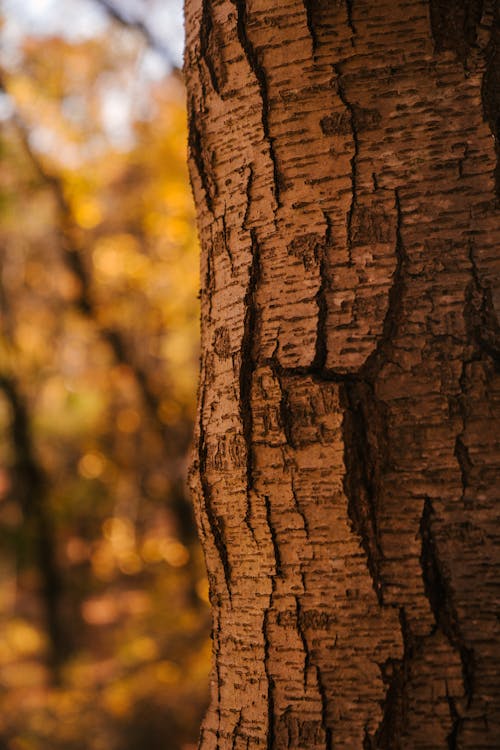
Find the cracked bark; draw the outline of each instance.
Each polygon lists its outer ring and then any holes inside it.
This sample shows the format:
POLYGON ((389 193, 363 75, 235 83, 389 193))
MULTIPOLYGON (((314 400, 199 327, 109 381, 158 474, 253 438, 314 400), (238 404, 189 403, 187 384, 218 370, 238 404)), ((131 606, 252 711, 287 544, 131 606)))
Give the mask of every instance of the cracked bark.
POLYGON ((498 261, 499 220, 495 181, 497 11, 492 3, 400 2, 365 0, 332 3, 289 0, 277 6, 266 0, 189 0, 186 5, 188 99, 195 129, 191 142, 191 171, 202 249, 202 382, 192 484, 212 589, 215 623, 212 701, 201 733, 201 750, 267 748, 271 750, 495 748, 500 731, 500 669, 493 599, 498 592, 495 482, 499 456, 498 261), (232 569, 227 584, 218 533, 232 569), (214 241, 222 221, 227 253, 214 241), (207 524, 207 512, 222 520, 207 524))

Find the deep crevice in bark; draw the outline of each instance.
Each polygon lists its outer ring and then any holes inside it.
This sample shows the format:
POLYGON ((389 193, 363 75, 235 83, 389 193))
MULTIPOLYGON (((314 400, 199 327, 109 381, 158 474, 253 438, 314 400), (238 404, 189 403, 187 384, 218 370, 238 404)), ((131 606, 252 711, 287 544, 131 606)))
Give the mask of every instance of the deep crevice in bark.
POLYGON ((211 486, 207 476, 208 452, 203 417, 205 397, 205 388, 201 396, 199 425, 198 452, 198 459, 199 463, 198 470, 203 498, 203 509, 206 515, 217 551, 222 568, 225 584, 229 599, 231 602, 231 567, 228 554, 224 530, 224 522, 222 517, 218 516, 213 507, 211 486))
POLYGON ((466 501, 467 490, 470 485, 470 473, 472 469, 472 464, 467 446, 464 442, 463 435, 461 434, 456 436, 454 454, 457 460, 459 467, 461 476, 462 490, 461 500, 464 504, 466 501))
MULTIPOLYGON (((482 352, 491 358, 496 368, 500 371, 500 327, 494 307, 491 287, 485 285, 481 280, 475 257, 475 248, 474 241, 470 239, 468 256, 470 261, 472 280, 466 291, 466 304, 464 310, 464 314, 470 341, 482 352)), ((500 99, 499 101, 499 119, 500 117, 500 99)))
POLYGON ((217 706, 216 710, 217 714, 217 727, 216 731, 217 747, 221 734, 221 724, 222 720, 221 711, 221 689, 222 683, 220 671, 220 665, 218 655, 220 651, 221 634, 220 611, 220 607, 218 610, 217 622, 213 636, 214 654, 214 666, 216 679, 217 695, 217 706), (217 638, 217 644, 215 641, 217 638))
POLYGON ((202 135, 197 123, 196 106, 192 97, 189 102, 188 111, 188 148, 190 157, 195 166, 204 191, 207 208, 211 214, 213 214, 214 206, 213 207, 215 186, 213 179, 210 175, 208 166, 206 162, 206 149, 203 148, 203 140, 202 135))
POLYGON ((389 359, 389 351, 401 318, 402 302, 405 285, 406 257, 401 236, 402 217, 399 193, 395 190, 395 206, 397 215, 395 248, 397 263, 389 293, 389 301, 381 336, 374 351, 357 374, 343 377, 344 411, 343 431, 344 435, 346 473, 344 479, 344 486, 348 500, 348 510, 353 525, 361 540, 367 556, 367 563, 379 603, 383 605, 383 583, 380 573, 380 565, 384 555, 378 538, 377 523, 377 505, 381 473, 380 456, 388 457, 385 442, 385 417, 382 404, 375 394, 374 383, 384 361, 389 359))
POLYGON ((243 436, 246 447, 246 469, 247 497, 253 488, 253 452, 252 441, 253 423, 252 398, 252 386, 256 363, 254 351, 258 321, 258 311, 256 301, 256 293, 260 275, 260 250, 255 231, 251 229, 251 243, 252 257, 244 303, 245 307, 244 328, 241 344, 241 360, 239 378, 239 405, 243 436))
POLYGON ((466 68, 468 54, 475 45, 477 37, 477 28, 481 20, 485 0, 430 0, 430 17, 432 34, 434 39, 436 52, 450 50, 456 53, 457 57, 466 68))
POLYGON ((277 538, 276 532, 272 523, 272 516, 271 501, 268 495, 264 495, 263 497, 265 508, 266 521, 270 535, 273 552, 275 568, 275 572, 273 574, 273 592, 274 590, 274 581, 276 577, 282 575, 282 570, 281 555, 279 545, 277 538))
POLYGON ((237 31, 239 41, 250 68, 255 77, 259 89, 262 107, 261 112, 262 125, 264 138, 268 145, 269 149, 269 155, 272 163, 274 180, 274 196, 278 206, 280 201, 281 177, 274 148, 273 138, 270 136, 269 121, 269 108, 268 86, 266 74, 263 67, 260 62, 257 52, 248 35, 248 16, 246 0, 231 0, 237 11, 237 31))
POLYGON ((280 402, 279 407, 280 423, 284 433, 287 444, 292 448, 296 448, 293 432, 293 422, 288 389, 284 382, 282 369, 277 361, 273 357, 271 368, 278 381, 280 389, 280 402))
MULTIPOLYGON (((274 307, 264 312, 264 305, 268 302, 262 291, 262 307, 260 309, 262 317, 257 320, 257 312, 255 307, 251 313, 245 313, 244 333, 242 342, 245 355, 242 350, 242 357, 248 363, 251 375, 248 384, 242 385, 243 367, 240 371, 239 397, 251 398, 251 376, 256 380, 256 368, 265 365, 270 368, 275 380, 269 394, 264 394, 265 405, 260 399, 261 394, 253 392, 254 408, 259 409, 259 420, 265 411, 264 427, 271 426, 273 447, 281 447, 285 469, 291 475, 290 460, 293 451, 288 448, 301 448, 304 443, 308 451, 314 443, 307 433, 303 443, 301 430, 297 428, 301 404, 294 398, 298 380, 306 377, 319 384, 330 382, 341 383, 342 407, 344 408, 344 448, 347 454, 345 455, 345 486, 352 526, 364 547, 374 589, 376 592, 380 606, 385 606, 385 611, 380 610, 381 621, 388 614, 389 607, 396 606, 404 600, 410 586, 399 597, 397 588, 401 580, 393 580, 391 571, 390 583, 395 584, 384 592, 383 571, 385 571, 385 563, 390 571, 390 566, 397 561, 397 552, 394 552, 387 540, 386 552, 389 560, 384 560, 382 544, 387 538, 379 533, 379 524, 393 531, 399 528, 400 523, 403 530, 404 523, 408 523, 401 538, 406 539, 406 532, 418 533, 420 500, 416 499, 416 514, 413 514, 414 505, 408 510, 408 517, 402 520, 406 508, 402 508, 401 518, 396 513, 393 522, 388 513, 392 503, 398 500, 391 494, 398 481, 398 473, 402 475, 402 481, 407 481, 398 461, 398 446, 394 445, 394 451, 391 458, 388 452, 390 447, 383 442, 395 441, 400 438, 405 441, 406 434, 400 427, 408 427, 404 419, 405 404, 400 401, 406 398, 402 384, 408 383, 408 401, 411 409, 418 405, 419 387, 427 384, 419 381, 420 363, 416 365, 417 355, 413 358, 414 350, 408 344, 410 333, 406 332, 413 324, 418 337, 420 321, 416 314, 413 317, 410 305, 416 304, 416 313, 419 313, 425 322, 428 301, 432 305, 434 301, 432 297, 445 275, 438 277, 439 283, 429 289, 427 283, 430 279, 431 264, 434 260, 429 242, 430 253, 422 252, 422 258, 416 249, 416 236, 419 240, 427 229, 426 220, 443 216, 438 210, 435 217, 432 210, 421 215, 425 225, 421 233, 415 229, 418 220, 418 210, 414 209, 420 198, 422 198, 417 189, 422 183, 428 190, 425 175, 413 173, 413 162, 409 166, 406 174, 394 174, 390 168, 386 172, 385 165, 380 174, 373 172, 373 189, 394 191, 397 228, 396 226, 395 267, 391 286, 384 301, 387 306, 385 317, 381 305, 377 310, 383 318, 382 331, 372 353, 358 371, 346 373, 324 368, 327 360, 325 338, 327 309, 326 308, 327 283, 334 284, 335 278, 327 279, 326 263, 320 254, 324 248, 318 246, 316 249, 319 260, 319 283, 314 288, 308 300, 316 292, 316 311, 312 303, 313 314, 317 314, 317 323, 315 319, 313 325, 317 325, 317 342, 310 367, 282 367, 278 361, 280 346, 287 346, 286 336, 284 335, 280 343, 279 322, 277 324, 274 307), (265 339, 269 344, 277 327, 278 333, 276 350, 270 358, 258 359, 256 350, 252 349, 250 330, 254 331, 257 321, 263 336, 270 335, 265 339), (404 217, 400 204, 400 194, 405 202, 404 217), (404 247, 402 237, 408 235, 407 248, 404 247), (402 362, 399 372, 397 371, 397 362, 402 362), (276 388, 276 382, 279 382, 280 393, 276 388), (394 597, 398 603, 391 606, 394 597), (389 389, 394 385, 394 395, 389 389), (402 225, 407 215, 407 224, 402 225), (410 374, 415 371, 415 379, 410 374), (387 406, 381 398, 386 398, 387 406), (415 383, 415 392, 413 393, 413 383, 415 383), (384 391, 388 396, 381 395, 384 391), (401 389, 401 396, 397 391, 401 389), (416 299, 419 293, 422 296, 416 299), (273 327, 264 327, 272 324, 273 327), (380 459, 382 453, 384 458, 380 459)), ((410 601, 406 610, 408 611, 408 621, 401 609, 401 632, 405 649, 401 659, 389 658, 381 665, 381 672, 387 690, 383 704, 383 719, 372 737, 366 728, 372 725, 365 722, 365 716, 361 720, 359 738, 357 744, 363 743, 364 750, 375 750, 375 748, 384 748, 384 750, 404 750, 404 743, 420 742, 414 735, 420 731, 412 724, 412 715, 409 712, 414 703, 423 662, 437 658, 434 666, 438 670, 438 663, 444 653, 450 654, 453 674, 457 683, 456 676, 460 673, 457 655, 449 647, 448 640, 453 636, 457 642, 460 634, 453 633, 453 628, 446 623, 446 616, 440 611, 439 596, 429 590, 436 587, 439 593, 442 583, 444 595, 450 597, 448 582, 443 574, 441 564, 435 553, 434 540, 430 537, 432 515, 427 508, 422 525, 422 572, 428 597, 433 599, 432 607, 436 618, 435 628, 431 616, 429 620, 429 610, 425 598, 422 596, 422 580, 419 577, 418 556, 419 555, 418 536, 416 548, 408 551, 408 556, 412 556, 412 565, 415 564, 416 585, 412 593, 417 601, 416 613, 410 601), (422 635, 422 623, 416 623, 415 616, 421 606, 425 610, 425 627, 430 632, 422 635)), ((274 555, 277 564, 272 576, 272 592, 267 610, 264 603, 264 621, 259 620, 259 626, 262 624, 265 644, 265 672, 268 680, 268 692, 270 700, 269 730, 267 734, 267 746, 279 745, 282 738, 280 732, 283 717, 287 716, 297 722, 295 708, 281 706, 283 672, 279 668, 279 637, 274 630, 275 606, 278 604, 278 592, 281 594, 281 586, 278 588, 276 579, 282 573, 279 550, 277 551, 278 542, 283 550, 283 526, 272 528, 271 515, 276 522, 278 513, 278 503, 274 504, 275 495, 271 491, 265 499, 261 495, 253 495, 255 499, 253 522, 257 531, 259 520, 264 521, 262 502, 265 503, 265 514, 270 536, 268 555, 271 561, 274 555), (272 713, 276 710, 277 716, 274 725, 272 713), (273 682, 273 676, 276 679, 276 684, 273 682)), ((242 66, 246 65, 240 52, 240 45, 245 53, 247 60, 259 83, 259 74, 263 76, 264 96, 262 86, 259 86, 260 92, 257 91, 251 75, 245 80, 245 87, 251 85, 252 105, 258 109, 263 103, 263 121, 265 131, 268 105, 270 104, 273 117, 272 124, 280 122, 279 117, 283 112, 278 96, 274 96, 275 89, 270 86, 280 79, 282 69, 273 67, 272 55, 264 48, 262 40, 268 38, 269 29, 266 26, 276 23, 277 38, 280 38, 281 28, 279 19, 274 17, 274 7, 270 7, 269 15, 253 12, 253 6, 243 0, 231 0, 238 11, 238 31, 240 44, 235 40, 234 43, 234 55, 242 66), (254 67, 265 69, 258 74, 254 67), (272 100, 268 101, 269 92, 272 92, 272 100)), ((341 69, 337 72, 345 72, 345 79, 339 81, 339 97, 347 93, 342 89, 346 84, 349 103, 344 100, 345 112, 341 112, 344 127, 343 135, 347 134, 349 140, 349 126, 353 131, 353 138, 358 139, 358 130, 362 141, 355 142, 355 154, 346 154, 346 158, 351 157, 352 199, 347 217, 345 211, 342 216, 335 216, 336 224, 346 219, 348 227, 348 241, 350 245, 357 240, 355 233, 358 218, 358 209, 361 207, 361 198, 355 195, 365 183, 365 162, 363 152, 358 154, 359 147, 364 145, 370 139, 365 135, 365 125, 361 98, 358 106, 349 102, 357 98, 351 92, 351 80, 353 88, 365 83, 364 72, 355 70, 354 60, 349 58, 349 62, 340 63, 341 69)), ((347 21, 353 34, 357 31, 353 26, 352 0, 342 0, 335 3, 322 2, 314 3, 313 0, 302 0, 307 17, 307 25, 312 42, 313 54, 308 60, 309 70, 315 70, 315 63, 326 58, 314 59, 318 44, 324 52, 322 45, 325 40, 325 49, 328 42, 326 40, 331 33, 336 43, 340 41, 338 37, 343 36, 342 45, 347 37, 345 27, 339 35, 333 24, 325 31, 320 24, 324 22, 323 15, 331 11, 344 24, 343 7, 345 2, 347 21)), ((244 203, 245 195, 243 195, 243 228, 247 229, 254 216, 265 217, 260 213, 260 199, 263 195, 258 196, 253 184, 254 174, 261 173, 264 164, 270 173, 270 164, 268 164, 267 143, 262 144, 265 150, 264 159, 256 155, 254 164, 250 166, 248 176, 245 170, 242 180, 246 183, 246 205, 244 203)), ((276 257, 275 267, 280 270, 286 265, 286 248, 288 247, 284 220, 279 229, 283 229, 283 236, 279 235, 274 249, 271 243, 275 240, 270 240, 267 246, 262 235, 264 279, 266 290, 273 292, 271 279, 268 278, 266 270, 268 261, 270 268, 276 257), (271 248, 277 252, 272 257, 271 248), (279 243, 287 246, 284 250, 279 243)), ((468 439, 471 439, 464 430, 456 437, 455 452, 461 471, 464 492, 472 481, 476 467, 472 466, 471 455, 478 467, 480 462, 473 449, 469 453, 468 439)), ((492 310, 488 293, 481 285, 470 286, 470 304, 476 306, 475 339, 488 339, 490 341, 490 334, 484 336, 484 322, 492 310)), ((461 733, 460 710, 463 714, 463 703, 456 694, 456 687, 450 683, 449 704, 451 727, 448 738, 449 747, 456 747, 461 733)), ((422 424, 419 421, 412 436, 410 428, 408 428, 408 451, 404 456, 412 471, 417 475, 412 456, 415 456, 415 466, 422 456, 418 454, 420 440, 423 440, 424 420, 428 413, 426 404, 422 409, 422 424), (415 446, 411 442, 414 437, 415 446), (415 448, 414 454, 410 452, 415 448)), ((304 639, 310 638, 313 664, 316 661, 316 651, 312 648, 313 642, 305 616, 310 615, 309 600, 295 594, 299 633, 305 653, 307 644, 304 639)), ((445 736, 448 731, 448 715, 444 698, 444 715, 441 694, 440 719, 429 701, 429 713, 425 717, 431 717, 426 738, 431 747, 433 741, 432 733, 440 721, 445 736)), ((306 492, 301 484, 293 485, 293 475, 290 482, 292 488, 293 504, 287 493, 287 510, 303 516, 305 530, 308 535, 305 516, 300 512, 300 499, 304 501, 305 508, 306 492)), ((251 455, 252 430, 257 428, 257 417, 252 425, 252 416, 242 418, 243 431, 249 448, 249 463, 247 464, 247 473, 250 471, 256 474, 257 466, 255 466, 255 452, 252 463, 251 455)), ((478 3, 470 2, 465 3, 464 35, 469 41, 475 33, 475 14, 478 3)), ((472 139, 470 153, 457 165, 463 179, 460 189, 468 190, 466 182, 470 176, 469 168, 477 154, 475 153, 476 146, 472 139)), ((473 655, 462 646, 458 646, 464 674, 464 684, 473 677, 473 655)), ((399 638, 397 623, 391 622, 389 638, 393 637, 393 647, 384 652, 384 656, 379 657, 381 662, 389 652, 391 656, 399 656, 399 638)), ((295 729, 295 723, 284 727, 283 742, 291 747, 295 741, 302 739, 302 734, 295 729)), ((297 6, 305 54, 310 55, 310 41, 305 32, 305 22, 300 4, 297 6)), ((424 32, 419 38, 422 41, 429 70, 433 64, 428 62, 428 19, 425 17, 426 8, 424 8, 423 26, 424 32)), ((283 137, 283 143, 285 143, 285 135, 276 131, 276 140, 273 141, 265 134, 272 153, 275 146, 279 154, 285 155, 285 147, 277 139, 283 137)), ((332 116, 326 112, 320 123, 325 135, 333 135, 332 116)), ((427 353, 431 349, 433 354, 432 343, 426 337, 432 337, 434 334, 429 325, 421 336, 427 353)), ((246 290, 243 283, 240 300, 244 297, 247 311, 249 306, 255 305, 254 295, 249 296, 249 287, 246 290)), ((326 701, 329 701, 328 708, 332 709, 332 693, 323 693, 323 723, 326 725, 326 701)), ((325 682, 329 692, 333 679, 329 666, 320 661, 322 668, 325 670, 325 682)), ((265 708, 262 706, 261 730, 263 731, 256 743, 265 745, 265 708)), ((360 38, 366 32, 363 14, 355 15, 360 38)), ((448 10, 442 10, 446 21, 449 8, 459 16, 461 12, 458 1, 448 3, 448 10)), ((451 460, 450 474, 452 477, 450 484, 456 494, 456 480, 459 475, 451 460)), ((463 74, 448 54, 448 64, 442 66, 447 69, 458 71, 458 78, 463 74)), ((429 380, 433 378, 440 382, 439 364, 433 372, 429 366, 429 380)), ((302 208, 309 205, 299 200, 292 202, 293 210, 301 211, 302 208)), ((441 535, 441 527, 435 524, 436 541, 441 544, 445 536, 441 535)), ((330 721, 336 730, 342 721, 333 716, 333 711, 329 712, 330 721)), ((389 85, 397 84, 400 88, 392 69, 387 73, 389 85)), ((393 143, 397 128, 390 126, 385 132, 393 143)), ((441 225, 436 221, 436 226, 428 224, 430 233, 441 233, 441 225)), ((304 540, 300 520, 295 520, 294 531, 297 531, 304 540)), ((423 205, 430 207, 430 196, 427 193, 423 196, 423 205)), ((417 80, 412 94, 416 103, 419 92, 417 80)), ((312 664, 309 674, 310 680, 307 686, 310 691, 313 688, 312 664)), ((456 389, 452 387, 449 401, 453 401, 461 396, 456 396, 456 389)), ((289 573, 289 556, 284 557, 285 573, 289 573)), ((260 121, 254 129, 262 143, 260 121)), ((311 514, 311 532, 314 540, 316 522, 312 523, 313 515, 311 514)), ((448 561, 446 546, 443 546, 443 565, 448 561)), ((442 195, 449 196, 453 187, 443 188, 442 195)), ((452 363, 456 377, 457 370, 454 366, 458 363, 458 369, 460 368, 459 356, 452 363)), ((452 403, 455 410, 451 416, 455 421, 457 417, 457 403, 452 403)), ((236 233, 240 230, 241 213, 238 213, 236 233)), ((235 371, 238 378, 237 353, 234 354, 235 371)), ((462 610, 458 609, 458 603, 461 601, 457 591, 457 611, 462 614, 462 610)), ((452 167, 455 169, 452 179, 456 179, 456 159, 452 167)), ((459 308, 461 299, 462 287, 458 290, 459 308)), ((290 218, 290 231, 293 234, 293 220, 290 218)), ((248 506, 248 521, 251 520, 251 508, 248 506)), ((307 664, 304 677, 304 688, 307 680, 307 664)), ((244 89, 239 94, 242 99, 247 94, 244 89)), ((481 350, 484 356, 487 348, 483 343, 481 350)), ((439 80, 438 85, 445 87, 445 80, 439 80)), ((445 6, 435 0, 434 7, 445 6)), ((226 182, 229 191, 232 189, 231 181, 226 182)), ((453 449, 454 435, 452 436, 452 444, 446 447, 453 449)), ((277 476, 281 471, 281 463, 276 471, 277 476)), ((472 687, 464 689, 472 695, 472 687)), ((387 278, 384 279, 384 289, 387 289, 387 278)), ((321 443, 324 433, 321 433, 318 439, 321 443)), ((318 673, 318 684, 321 683, 321 674, 318 673)), ((447 319, 451 329, 453 320, 447 319)), ((443 605, 446 613, 450 605, 443 605)), ((297 650, 301 653, 300 643, 297 644, 297 650)), ((270 211, 267 220, 271 226, 270 211)), ((309 331, 307 345, 311 344, 309 331)), ((282 481, 282 476, 278 476, 277 483, 282 481)), ((461 691, 460 680, 458 680, 458 690, 461 691)), ((220 279, 225 277, 222 268, 220 279)), ((257 640, 260 641, 260 633, 257 631, 257 640)), ((259 472, 256 487, 261 478, 259 472)), ((299 563, 303 574, 303 562, 299 563)), ((442 738, 438 744, 446 744, 442 738)), ((461 334, 459 325, 457 339, 461 334)), ((262 523, 262 529, 265 530, 266 523, 262 523)), ((225 175, 221 169, 221 180, 225 175)), ((334 389, 323 388, 323 392, 334 389)), ((302 400, 307 403, 308 395, 302 400)), ((283 205, 284 219, 287 219, 283 205)), ((449 292, 451 298, 455 289, 449 292)), ((444 340, 444 334, 437 335, 444 340)), ((371 34, 375 26, 370 26, 371 34)), ((430 102, 429 113, 433 109, 430 102)), ((355 345, 355 336, 353 336, 353 345, 355 345)), ((433 425, 429 427, 429 432, 433 429, 433 425)), ((449 230, 445 223, 444 230, 449 230)), ((492 330, 490 322, 487 327, 492 330)), ((434 73, 438 66, 434 65, 434 73)), ((323 738, 319 744, 323 746, 323 738)), ((339 234, 343 235, 342 227, 339 234)), ((415 132, 415 137, 418 137, 418 132, 415 132)), ((441 268, 436 273, 441 274, 441 268)), ((401 567, 406 572, 406 566, 401 567)), ((389 583, 389 573, 386 582, 389 583)), ((435 396, 434 390, 430 395, 435 396)), ((390 623, 391 617, 386 618, 390 623)), ((323 141, 323 148, 327 144, 323 141)), ((431 187, 431 194, 435 186, 431 187)), ((445 454, 449 458, 449 451, 445 454)), ((345 182, 348 189, 348 180, 345 182)), ((392 237, 392 224, 390 229, 392 237)), ((286 123, 286 118, 281 122, 286 123)), ((265 445, 265 440, 260 445, 265 445)), ((399 33, 399 29, 393 31, 399 33)), ((391 49, 391 55, 395 50, 391 49)), ((395 92, 391 91, 391 97, 395 92)), ((446 353, 446 345, 443 350, 446 353)))
POLYGON ((232 744, 231 746, 232 750, 235 750, 237 740, 241 738, 240 730, 242 725, 243 713, 241 709, 239 711, 238 719, 233 729, 232 734, 232 744))
POLYGON ((306 14, 306 21, 309 34, 311 38, 312 52, 313 58, 315 54, 318 46, 318 40, 317 35, 315 29, 314 16, 315 4, 315 0, 303 0, 303 3, 306 14))
MULTIPOLYGON (((436 52, 452 50, 463 65, 466 75, 468 72, 468 57, 477 47, 477 32, 480 27, 485 6, 484 0, 430 0, 430 16, 432 33, 435 43, 436 52)), ((500 2, 493 0, 493 15, 489 41, 485 51, 486 63, 481 92, 484 119, 488 122, 495 140, 497 159, 495 174, 495 188, 498 200, 500 197, 500 2)))
MULTIPOLYGON (((438 557, 432 532, 432 519, 435 512, 428 497, 424 504, 420 527, 422 541, 421 564, 425 590, 436 623, 435 628, 440 630, 460 657, 464 693, 467 708, 471 705, 474 692, 475 657, 473 649, 466 644, 460 631, 457 614, 453 606, 453 594, 438 557)), ((400 609, 401 631, 403 635, 404 651, 402 660, 391 660, 381 666, 383 680, 388 686, 384 704, 383 717, 378 729, 371 740, 370 750, 403 750, 404 746, 400 744, 404 737, 407 709, 407 691, 411 674, 412 664, 417 657, 421 657, 426 647, 426 643, 435 631, 426 636, 414 636, 409 627, 404 609, 400 609)), ((448 695, 448 701, 450 708, 451 728, 447 738, 448 747, 452 750, 458 748, 459 735, 464 719, 452 697, 448 695)))
POLYGON ((309 671, 311 664, 311 656, 308 645, 306 636, 302 624, 303 617, 300 596, 295 595, 297 631, 303 647, 305 663, 304 662, 303 681, 304 692, 306 691, 309 671))
MULTIPOLYGON (((352 254, 353 242, 353 220, 357 205, 358 196, 357 173, 357 163, 359 155, 359 138, 354 105, 348 100, 344 83, 341 63, 333 64, 333 69, 336 76, 338 94, 341 101, 344 105, 349 115, 352 134, 352 139, 354 152, 350 161, 351 169, 351 204, 346 218, 347 232, 347 245, 349 261, 349 265, 353 264, 352 254)), ((350 3, 346 3, 348 8, 350 3)))
POLYGON ((327 691, 322 678, 322 674, 320 669, 316 664, 316 670, 318 690, 321 700, 321 722, 323 730, 325 734, 325 742, 326 740, 325 750, 331 750, 332 746, 332 730, 328 725, 327 714, 328 698, 327 691))
MULTIPOLYGON (((453 604, 453 592, 438 555, 432 530, 433 520, 435 513, 431 500, 426 497, 421 519, 420 531, 422 542, 421 563, 425 592, 431 606, 437 628, 441 630, 448 640, 450 644, 459 654, 461 660, 463 685, 467 706, 471 705, 474 689, 474 654, 472 649, 466 644, 460 631, 459 620, 453 604)), ((449 735, 449 740, 458 736, 458 725, 462 718, 457 713, 449 735)), ((451 747, 457 746, 455 742, 451 747)))
POLYGON ((226 218, 227 207, 225 205, 224 210, 221 216, 222 230, 223 247, 227 254, 231 270, 231 273, 234 278, 235 275, 235 266, 233 254, 231 250, 230 233, 227 227, 226 218))
POLYGON ((248 165, 248 174, 245 188, 246 204, 245 212, 242 223, 242 229, 248 229, 248 222, 252 203, 251 198, 251 191, 254 177, 254 173, 253 162, 248 165))
POLYGON ((207 299, 207 320, 209 323, 212 319, 213 298, 215 290, 215 274, 213 264, 212 249, 206 254, 206 269, 205 273, 204 284, 201 290, 201 295, 207 299))
POLYGON ((317 244, 315 250, 319 266, 320 282, 315 298, 317 306, 317 320, 315 350, 315 356, 311 366, 311 371, 320 372, 324 371, 327 355, 327 327, 328 309, 326 297, 326 293, 329 287, 329 281, 327 273, 326 248, 324 244, 317 244))
POLYGON ((432 520, 435 514, 431 499, 425 498, 420 525, 420 534, 422 542, 421 559, 422 573, 426 595, 429 601, 437 627, 441 629, 452 643, 456 643, 457 618, 451 604, 451 594, 448 583, 442 569, 442 566, 438 558, 432 531, 432 520))
MULTIPOLYGON (((309 522, 300 502, 297 491, 295 486, 295 482, 293 470, 292 469, 291 476, 291 484, 292 494, 294 501, 294 506, 296 511, 302 519, 304 530, 307 540, 311 539, 310 538, 310 533, 309 522)), ((313 556, 314 554, 314 547, 313 549, 313 556)))
POLYGON ((380 666, 383 682, 388 686, 383 704, 383 715, 378 728, 373 736, 371 750, 404 750, 403 740, 408 711, 407 700, 407 685, 410 677, 411 663, 415 653, 419 646, 418 639, 414 638, 409 629, 405 609, 401 608, 399 612, 399 617, 403 642, 404 651, 401 659, 390 659, 380 666))
MULTIPOLYGON (((277 573, 277 568, 275 572, 271 577, 272 587, 269 604, 264 613, 262 627, 262 632, 264 647, 264 670, 267 682, 267 723, 266 743, 267 750, 274 750, 275 724, 274 695, 275 685, 270 669, 270 659, 269 617, 272 609, 275 590, 275 581, 277 573)), ((269 507, 267 504, 266 509, 266 515, 269 523, 269 507)), ((276 559, 276 567, 278 563, 276 559)))
POLYGON ((244 520, 247 527, 250 532, 253 539, 257 546, 259 545, 255 529, 252 520, 253 513, 252 502, 252 493, 248 491, 246 499, 246 506, 244 520))
POLYGON ((356 34, 356 29, 353 20, 353 0, 345 0, 346 8, 347 20, 347 24, 351 31, 352 35, 351 42, 354 47, 354 38, 356 34))
MULTIPOLYGON (((381 335, 374 350, 358 373, 343 378, 344 419, 343 425, 346 473, 344 479, 344 486, 348 503, 348 511, 355 530, 359 536, 367 557, 367 564, 380 606, 384 606, 384 582, 381 573, 381 566, 384 556, 379 540, 377 518, 381 476, 384 468, 381 464, 381 456, 386 463, 390 460, 389 446, 386 442, 386 417, 384 404, 375 394, 375 382, 385 362, 389 361, 394 338, 402 318, 404 293, 406 287, 407 257, 402 238, 402 214, 399 190, 395 189, 396 228, 395 254, 397 259, 391 287, 388 294, 389 300, 381 335)), ((383 717, 368 747, 379 750, 404 750, 401 744, 406 718, 406 686, 415 650, 423 646, 411 635, 404 608, 400 608, 400 619, 404 650, 401 660, 392 659, 381 666, 383 681, 388 686, 383 704, 383 717)), ((365 745, 369 741, 365 734, 365 745)))
POLYGON ((210 48, 214 31, 212 13, 212 3, 208 0, 203 0, 202 5, 202 19, 200 27, 200 51, 201 57, 205 60, 213 88, 216 93, 220 96, 220 88, 210 48))
POLYGON ((403 219, 399 189, 394 190, 396 217, 396 239, 395 243, 396 267, 393 274, 391 287, 388 293, 388 303, 381 334, 377 342, 375 349, 366 361, 362 368, 362 373, 369 381, 374 382, 384 362, 390 360, 390 352, 400 323, 404 316, 403 299, 406 286, 406 277, 408 261, 402 238, 402 225, 403 219))
POLYGON ((495 174, 495 184, 497 197, 500 201, 500 3, 496 1, 490 40, 486 50, 486 65, 481 92, 484 116, 490 127, 495 140, 495 144, 497 159, 495 174))
POLYGON ((452 724, 451 730, 447 737, 448 750, 458 750, 458 739, 460 730, 463 724, 463 721, 458 712, 455 701, 448 691, 448 685, 446 686, 450 717, 452 724))
POLYGON ((344 488, 348 503, 348 513, 355 531, 359 536, 367 557, 367 563, 373 585, 379 604, 383 606, 383 581, 379 570, 383 555, 379 540, 377 516, 381 467, 380 461, 386 447, 382 445, 383 419, 371 385, 362 382, 355 384, 345 384, 343 389, 344 399, 344 415, 343 426, 345 467, 344 488))
POLYGON ((270 653, 269 620, 271 614, 273 610, 274 598, 276 590, 276 579, 282 575, 281 559, 281 555, 275 529, 272 522, 272 514, 271 501, 269 496, 264 495, 263 499, 265 507, 265 516, 273 551, 274 566, 274 570, 271 575, 271 590, 268 607, 265 610, 263 618, 262 629, 264 648, 264 669, 267 681, 267 716, 268 722, 266 738, 267 744, 267 750, 275 750, 275 724, 276 718, 275 714, 274 699, 275 683, 270 669, 271 657, 270 653))

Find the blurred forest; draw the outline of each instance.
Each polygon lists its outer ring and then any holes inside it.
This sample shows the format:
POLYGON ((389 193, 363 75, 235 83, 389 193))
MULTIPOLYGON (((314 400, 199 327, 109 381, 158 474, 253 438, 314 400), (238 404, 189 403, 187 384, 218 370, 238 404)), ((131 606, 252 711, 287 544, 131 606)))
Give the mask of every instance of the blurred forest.
POLYGON ((210 652, 207 586, 185 483, 198 373, 198 256, 193 210, 185 163, 186 135, 184 93, 180 74, 168 66, 142 23, 128 24, 108 7, 100 32, 79 36, 23 34, 14 38, 6 8, 0 18, 0 254, 0 750, 192 750, 207 697, 210 652))

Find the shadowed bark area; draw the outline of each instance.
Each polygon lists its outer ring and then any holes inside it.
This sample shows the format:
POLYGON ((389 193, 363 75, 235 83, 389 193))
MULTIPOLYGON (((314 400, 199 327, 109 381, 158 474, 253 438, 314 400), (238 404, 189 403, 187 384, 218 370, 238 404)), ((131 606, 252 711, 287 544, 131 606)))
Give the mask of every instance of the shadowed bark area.
POLYGON ((186 7, 187 49, 185 63, 191 128, 190 163, 202 249, 202 370, 192 480, 198 524, 206 556, 214 618, 214 661, 211 705, 201 731, 201 750, 275 750, 495 748, 500 734, 500 671, 495 606, 498 596, 498 515, 494 491, 499 459, 498 276, 499 209, 496 181, 498 7, 492 2, 354 1, 187 0, 186 7))

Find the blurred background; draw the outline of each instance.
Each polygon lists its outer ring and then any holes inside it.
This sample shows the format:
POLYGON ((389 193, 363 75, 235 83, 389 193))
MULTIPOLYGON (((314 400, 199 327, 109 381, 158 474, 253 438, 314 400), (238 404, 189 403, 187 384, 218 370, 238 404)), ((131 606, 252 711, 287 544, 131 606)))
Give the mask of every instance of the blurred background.
POLYGON ((183 36, 181 2, 165 0, 4 0, 0 5, 0 750, 193 750, 207 699, 210 655, 207 587, 185 483, 198 373, 198 258, 192 202, 185 163, 186 121, 181 66, 183 36))

